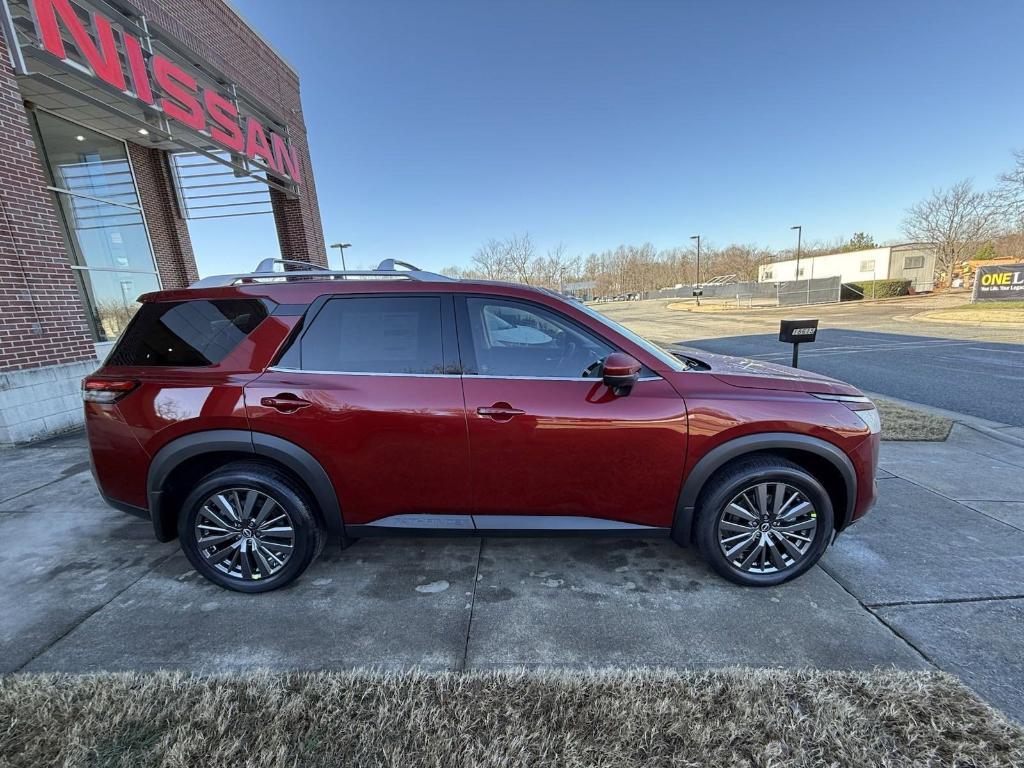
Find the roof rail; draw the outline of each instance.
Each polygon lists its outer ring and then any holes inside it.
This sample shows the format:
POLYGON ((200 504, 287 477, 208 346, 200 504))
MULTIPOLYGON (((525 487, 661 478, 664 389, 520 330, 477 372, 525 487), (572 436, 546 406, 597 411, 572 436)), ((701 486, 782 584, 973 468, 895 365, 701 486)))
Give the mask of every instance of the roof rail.
POLYGON ((415 281, 432 282, 452 281, 451 277, 422 270, 406 262, 394 259, 383 260, 374 270, 335 270, 323 269, 309 262, 300 260, 267 258, 261 260, 254 272, 212 276, 201 279, 191 284, 190 288, 224 287, 241 283, 245 284, 263 282, 293 282, 302 280, 389 279, 406 279, 415 281), (283 271, 274 271, 275 264, 280 264, 294 267, 283 271))

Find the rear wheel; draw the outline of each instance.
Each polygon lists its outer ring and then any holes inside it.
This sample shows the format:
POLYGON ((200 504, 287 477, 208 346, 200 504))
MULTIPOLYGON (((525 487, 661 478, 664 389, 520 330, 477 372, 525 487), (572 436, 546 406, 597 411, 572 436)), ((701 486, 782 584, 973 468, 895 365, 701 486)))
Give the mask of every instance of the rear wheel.
POLYGON ((251 462, 238 462, 224 466, 204 478, 187 498, 180 511, 178 528, 182 549, 196 570, 209 580, 225 588, 249 593, 273 590, 291 582, 301 574, 322 548, 324 539, 322 525, 314 513, 304 490, 287 475, 270 466, 251 462))
POLYGON ((715 475, 698 502, 696 533, 699 548, 712 567, 721 575, 738 584, 753 586, 769 586, 784 583, 804 573, 820 559, 834 530, 832 504, 827 492, 818 480, 798 465, 780 457, 762 456, 742 460, 715 475))

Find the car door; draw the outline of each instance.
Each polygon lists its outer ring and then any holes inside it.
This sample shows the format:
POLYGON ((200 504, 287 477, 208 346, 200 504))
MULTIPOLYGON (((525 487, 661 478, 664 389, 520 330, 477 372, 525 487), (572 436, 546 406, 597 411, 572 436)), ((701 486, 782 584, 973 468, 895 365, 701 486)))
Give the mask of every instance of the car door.
POLYGON ((669 383, 646 368, 628 396, 616 396, 600 380, 600 362, 617 347, 552 307, 518 299, 470 295, 456 297, 464 374, 463 380, 473 469, 473 498, 477 528, 533 527, 522 516, 548 515, 541 527, 600 528, 594 519, 652 526, 670 526, 681 484, 686 444, 686 405, 669 383))
POLYGON ((458 358, 453 302, 450 294, 385 293, 327 296, 309 307, 304 329, 277 364, 244 389, 252 429, 288 439, 313 454, 331 476, 347 526, 385 520, 406 526, 433 527, 440 523, 424 518, 438 513, 464 515, 464 525, 448 520, 455 527, 470 527, 471 496, 467 428, 458 358))

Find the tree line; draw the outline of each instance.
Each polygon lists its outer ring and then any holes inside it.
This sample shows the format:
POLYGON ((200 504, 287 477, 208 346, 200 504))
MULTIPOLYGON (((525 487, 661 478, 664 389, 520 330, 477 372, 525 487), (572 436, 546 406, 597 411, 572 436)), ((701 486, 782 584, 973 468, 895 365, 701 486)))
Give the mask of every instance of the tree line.
MULTIPOLYGON (((702 241, 699 277, 697 273, 696 247, 691 245, 659 249, 652 244, 622 245, 614 249, 588 254, 569 254, 563 243, 542 253, 527 231, 502 239, 489 239, 474 253, 467 267, 448 267, 442 271, 450 277, 509 281, 566 291, 578 282, 594 283, 594 295, 614 295, 622 293, 641 293, 679 285, 691 285, 720 276, 733 275, 737 281, 757 281, 759 267, 764 264, 793 257, 795 250, 774 250, 754 245, 731 244, 722 248, 702 241)), ((805 244, 800 253, 807 256, 876 246, 874 241, 865 233, 857 233, 851 240, 805 244)))
MULTIPOLYGON (((695 244, 659 249, 652 244, 628 245, 589 254, 570 254, 563 243, 542 252, 527 231, 501 239, 490 239, 479 247, 466 267, 448 267, 443 271, 451 277, 510 281, 568 291, 575 283, 594 283, 594 295, 646 292, 679 285, 690 285, 731 274, 738 281, 756 281, 760 265, 794 258, 795 249, 772 249, 753 244, 731 244, 721 247, 702 241, 698 276, 695 244)), ((1013 169, 1001 175, 992 190, 976 190, 971 180, 962 180, 945 189, 935 189, 929 196, 908 209, 901 229, 907 241, 933 243, 937 256, 936 272, 939 280, 950 278, 958 264, 974 258, 1014 257, 1024 259, 1024 150, 1015 154, 1013 169)), ((804 243, 800 255, 809 256, 879 247, 871 235, 858 231, 848 238, 804 243)))

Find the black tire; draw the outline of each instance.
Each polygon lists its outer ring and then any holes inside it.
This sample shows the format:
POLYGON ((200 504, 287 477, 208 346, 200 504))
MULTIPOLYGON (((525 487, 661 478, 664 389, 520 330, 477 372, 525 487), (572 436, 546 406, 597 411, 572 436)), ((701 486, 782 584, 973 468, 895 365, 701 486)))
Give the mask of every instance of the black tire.
MULTIPOLYGON (((834 532, 834 515, 831 499, 819 480, 798 465, 784 458, 770 455, 759 455, 738 460, 720 470, 708 482, 697 501, 695 529, 697 544, 702 554, 717 573, 732 582, 746 586, 773 586, 792 580, 810 569, 822 556, 834 532), (780 568, 774 563, 765 562, 765 568, 775 568, 774 572, 754 572, 744 569, 725 554, 724 548, 742 545, 746 540, 743 533, 732 534, 737 524, 751 525, 750 536, 756 537, 765 523, 763 517, 756 523, 740 520, 730 505, 744 490, 752 489, 750 499, 754 502, 747 511, 757 512, 757 487, 765 483, 769 484, 766 491, 768 506, 772 506, 780 484, 798 492, 797 503, 809 502, 811 508, 800 520, 800 524, 816 523, 808 543, 795 545, 805 547, 799 558, 791 555, 781 533, 775 530, 778 525, 795 527, 796 523, 778 522, 769 511, 768 530, 764 531, 768 547, 755 541, 736 555, 737 559, 761 546, 765 553, 765 561, 774 560, 773 551, 787 567, 780 568), (734 526, 720 536, 735 536, 739 541, 726 543, 720 540, 719 525, 727 514, 725 525, 734 526)), ((799 533, 787 533, 789 545, 800 541, 799 533)))
MULTIPOLYGON (((187 497, 179 513, 178 528, 182 550, 198 572, 210 581, 224 588, 247 593, 265 592, 283 587, 301 575, 323 548, 325 537, 324 528, 309 499, 307 491, 288 475, 271 465, 248 461, 240 461, 223 466, 203 478, 187 497), (268 515, 281 519, 279 512, 283 512, 285 522, 273 530, 291 529, 291 539, 263 539, 260 530, 254 526, 228 519, 216 505, 207 507, 205 503, 219 493, 238 489, 255 491, 259 502, 266 496, 277 504, 268 515), (229 534, 239 530, 239 538, 228 540, 220 551, 225 551, 241 539, 241 531, 250 541, 246 546, 260 544, 247 559, 249 577, 240 574, 233 575, 212 564, 205 553, 212 550, 201 546, 196 525, 200 515, 204 516, 204 525, 209 527, 208 515, 212 510, 230 525, 229 534), (267 574, 260 573, 260 561, 267 564, 267 574), (278 565, 279 558, 284 558, 283 565, 278 565)), ((257 518, 255 508, 251 518, 257 518)))

